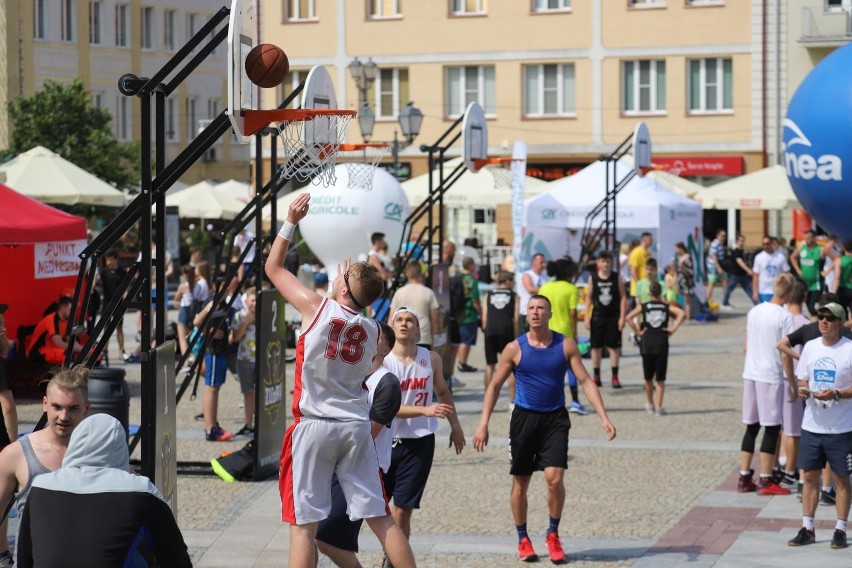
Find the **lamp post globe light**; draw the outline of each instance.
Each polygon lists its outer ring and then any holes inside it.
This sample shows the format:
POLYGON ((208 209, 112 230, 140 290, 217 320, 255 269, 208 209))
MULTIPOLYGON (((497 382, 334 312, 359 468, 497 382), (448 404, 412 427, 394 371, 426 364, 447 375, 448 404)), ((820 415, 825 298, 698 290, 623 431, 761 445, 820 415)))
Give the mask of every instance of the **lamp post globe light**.
MULTIPOLYGON (((355 57, 347 67, 359 90, 359 103, 358 124, 364 142, 370 142, 372 136, 376 118, 367 98, 367 92, 371 84, 376 80, 378 73, 378 67, 370 57, 365 64, 355 57)), ((410 145, 419 134, 423 119, 423 113, 409 101, 406 106, 398 115, 399 126, 403 135, 403 141, 398 140, 398 132, 395 128, 393 141, 390 143, 393 162, 391 173, 399 179, 399 152, 410 145)))

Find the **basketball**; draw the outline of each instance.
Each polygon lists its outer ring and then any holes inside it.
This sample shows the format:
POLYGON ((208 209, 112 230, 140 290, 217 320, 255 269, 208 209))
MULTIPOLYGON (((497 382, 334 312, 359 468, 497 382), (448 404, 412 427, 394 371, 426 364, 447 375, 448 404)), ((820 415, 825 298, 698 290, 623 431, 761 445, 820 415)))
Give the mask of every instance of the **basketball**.
POLYGON ((285 79, 289 71, 289 61, 284 51, 276 45, 270 44, 259 44, 248 53, 244 62, 246 74, 253 83, 263 88, 272 88, 281 84, 285 79))

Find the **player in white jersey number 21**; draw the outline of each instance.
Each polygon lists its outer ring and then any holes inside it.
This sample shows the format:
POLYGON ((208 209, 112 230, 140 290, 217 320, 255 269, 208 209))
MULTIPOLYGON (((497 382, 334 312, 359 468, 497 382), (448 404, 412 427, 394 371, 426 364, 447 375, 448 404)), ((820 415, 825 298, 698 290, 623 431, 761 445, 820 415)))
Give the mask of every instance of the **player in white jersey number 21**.
POLYGON ((331 508, 331 478, 335 471, 347 497, 350 515, 355 518, 364 518, 379 540, 394 566, 399 568, 416 566, 407 539, 392 518, 383 493, 376 453, 370 433, 367 392, 362 386, 377 352, 378 324, 359 313, 377 299, 383 290, 383 282, 376 268, 364 262, 343 264, 332 284, 332 297, 327 299, 302 285, 296 276, 284 268, 284 259, 296 226, 308 214, 310 194, 305 193, 294 200, 289 207, 286 221, 274 241, 265 267, 267 275, 286 301, 300 312, 304 331, 297 346, 293 408, 294 423, 288 430, 283 441, 279 485, 282 501, 282 519, 291 524, 289 564, 290 568, 312 568, 316 563, 315 536, 318 522, 327 517, 331 508))

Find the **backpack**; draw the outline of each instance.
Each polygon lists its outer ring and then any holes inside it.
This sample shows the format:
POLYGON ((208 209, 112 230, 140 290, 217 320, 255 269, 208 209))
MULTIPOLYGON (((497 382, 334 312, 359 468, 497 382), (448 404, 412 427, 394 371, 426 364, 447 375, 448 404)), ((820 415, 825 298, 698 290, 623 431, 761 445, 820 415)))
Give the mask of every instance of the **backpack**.
POLYGON ((218 458, 214 458, 210 462, 214 472, 222 479, 227 482, 250 480, 253 476, 254 454, 254 441, 249 441, 243 448, 237 451, 229 453, 218 458))
POLYGON ((464 315, 464 309, 467 301, 467 297, 465 293, 464 280, 464 275, 458 275, 450 277, 449 288, 450 315, 457 320, 462 318, 464 315))

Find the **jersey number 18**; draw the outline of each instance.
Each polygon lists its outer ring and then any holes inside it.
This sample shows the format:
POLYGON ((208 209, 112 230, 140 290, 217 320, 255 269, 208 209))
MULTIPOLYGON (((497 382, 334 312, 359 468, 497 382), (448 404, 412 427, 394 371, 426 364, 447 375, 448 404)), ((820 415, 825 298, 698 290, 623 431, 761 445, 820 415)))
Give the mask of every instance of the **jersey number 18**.
POLYGON ((340 318, 332 318, 329 324, 331 327, 325 352, 325 357, 329 359, 335 359, 339 356, 342 361, 349 364, 356 364, 361 360, 364 354, 364 343, 367 339, 367 335, 366 331, 360 323, 355 323, 347 327, 347 320, 340 318))

